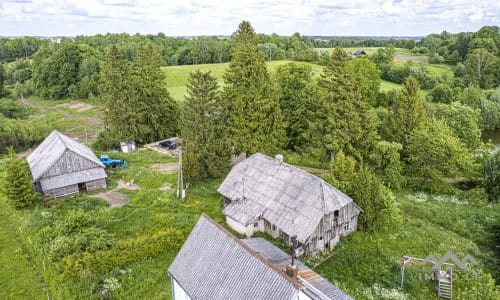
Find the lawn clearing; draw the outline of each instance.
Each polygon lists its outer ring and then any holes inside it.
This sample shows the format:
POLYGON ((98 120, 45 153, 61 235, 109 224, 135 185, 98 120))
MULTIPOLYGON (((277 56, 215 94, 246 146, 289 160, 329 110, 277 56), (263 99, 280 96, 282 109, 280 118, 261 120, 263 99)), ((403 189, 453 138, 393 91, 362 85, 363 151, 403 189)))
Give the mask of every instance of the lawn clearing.
MULTIPOLYGON (((223 79, 223 75, 230 63, 222 63, 220 64, 210 64, 190 65, 176 66, 162 67, 162 69, 166 75, 167 88, 171 96, 177 101, 184 101, 187 92, 186 85, 188 81, 190 73, 196 70, 199 70, 204 72, 211 71, 212 76, 216 77, 220 87, 222 87, 224 82, 223 79)), ((274 73, 277 67, 292 62, 285 60, 277 61, 266 62, 268 69, 271 74, 274 73)), ((313 69, 313 74, 319 75, 323 67, 315 64, 311 64, 313 69)))

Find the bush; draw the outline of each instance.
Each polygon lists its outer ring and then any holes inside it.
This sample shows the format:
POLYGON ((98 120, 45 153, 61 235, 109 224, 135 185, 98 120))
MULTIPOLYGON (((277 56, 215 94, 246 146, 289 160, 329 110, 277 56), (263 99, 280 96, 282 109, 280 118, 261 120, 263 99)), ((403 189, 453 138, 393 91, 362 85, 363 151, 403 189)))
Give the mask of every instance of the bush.
POLYGON ((12 119, 16 119, 25 117, 33 113, 33 109, 27 106, 22 104, 15 100, 13 99, 4 98, 0 99, 0 114, 2 114, 6 117, 12 119))
POLYGON ((142 260, 146 258, 155 256, 166 250, 177 252, 180 248, 184 240, 183 234, 179 230, 168 229, 152 235, 143 236, 130 240, 121 241, 113 248, 109 250, 100 250, 93 253, 86 252, 74 254, 63 258, 59 264, 59 269, 64 275, 71 276, 84 276, 87 274, 99 274, 110 270, 115 267, 122 266, 128 263, 142 260))
POLYGON ((487 203, 488 199, 488 194, 487 194, 485 189, 483 188, 478 187, 465 191, 463 191, 460 195, 460 200, 470 203, 480 204, 484 204, 487 203))

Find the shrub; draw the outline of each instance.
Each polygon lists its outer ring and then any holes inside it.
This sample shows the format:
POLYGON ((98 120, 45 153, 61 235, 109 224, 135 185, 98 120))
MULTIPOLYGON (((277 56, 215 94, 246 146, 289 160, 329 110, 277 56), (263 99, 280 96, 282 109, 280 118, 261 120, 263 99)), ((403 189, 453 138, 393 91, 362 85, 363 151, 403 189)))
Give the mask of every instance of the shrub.
POLYGON ((168 229, 152 235, 138 237, 138 238, 118 242, 116 246, 108 250, 100 250, 93 253, 86 252, 74 254, 63 258, 59 264, 59 269, 64 275, 75 276, 82 276, 89 274, 103 273, 115 267, 122 266, 128 263, 145 259, 146 258, 155 256, 167 249, 173 251, 177 252, 180 248, 184 240, 183 234, 179 230, 168 229))

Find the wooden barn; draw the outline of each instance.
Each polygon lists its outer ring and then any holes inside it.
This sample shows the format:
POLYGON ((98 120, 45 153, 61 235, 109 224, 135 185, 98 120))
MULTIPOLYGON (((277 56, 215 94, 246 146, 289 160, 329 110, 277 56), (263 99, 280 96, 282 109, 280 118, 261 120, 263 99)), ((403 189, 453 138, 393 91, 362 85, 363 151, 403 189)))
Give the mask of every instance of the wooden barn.
POLYGON ((107 176, 104 169, 104 166, 90 149, 84 145, 77 142, 57 131, 53 131, 27 158, 32 173, 35 191, 40 192, 47 196, 54 197, 59 197, 97 189, 106 188, 106 180, 107 176))
POLYGON ((238 232, 251 237, 255 231, 265 232, 276 238, 281 238, 291 245, 293 236, 297 241, 300 253, 313 254, 319 250, 334 248, 341 235, 347 235, 356 230, 358 217, 362 209, 350 198, 322 179, 293 166, 283 162, 283 157, 279 154, 275 159, 258 153, 234 166, 217 191, 224 196, 224 212, 228 225, 238 232))

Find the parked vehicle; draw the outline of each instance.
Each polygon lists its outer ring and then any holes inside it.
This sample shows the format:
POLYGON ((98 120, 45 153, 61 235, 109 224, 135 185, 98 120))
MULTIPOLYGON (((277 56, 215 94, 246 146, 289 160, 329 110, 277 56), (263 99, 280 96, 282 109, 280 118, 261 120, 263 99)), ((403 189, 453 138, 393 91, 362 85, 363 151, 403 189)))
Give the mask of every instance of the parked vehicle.
POLYGON ((122 167, 126 168, 128 165, 126 161, 124 160, 118 160, 110 159, 108 155, 101 155, 100 157, 100 161, 107 167, 111 167, 113 168, 118 167, 122 167))
POLYGON ((164 147, 170 149, 176 149, 177 147, 177 145, 175 141, 167 140, 165 141, 163 141, 159 143, 160 148, 161 147, 164 147))

